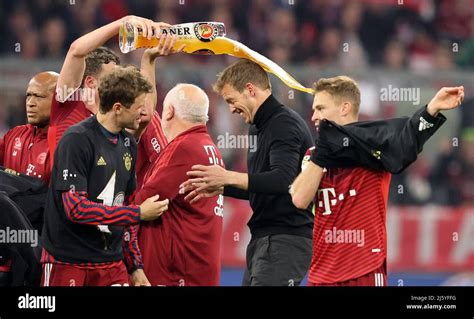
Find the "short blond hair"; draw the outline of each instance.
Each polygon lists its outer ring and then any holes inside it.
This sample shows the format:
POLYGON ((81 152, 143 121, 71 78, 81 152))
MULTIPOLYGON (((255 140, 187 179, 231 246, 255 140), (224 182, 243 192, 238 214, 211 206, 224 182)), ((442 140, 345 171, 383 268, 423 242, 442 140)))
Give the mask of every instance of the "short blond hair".
POLYGON ((353 107, 353 113, 358 114, 360 106, 360 91, 358 85, 355 80, 347 76, 343 75, 339 76, 330 78, 322 78, 313 84, 313 88, 316 93, 325 91, 326 92, 339 101, 344 100, 350 101, 353 107))
POLYGON ((216 93, 220 94, 224 86, 227 84, 233 87, 240 93, 244 91, 246 83, 252 83, 261 89, 271 89, 270 81, 267 73, 261 66, 254 62, 246 59, 241 59, 226 68, 220 73, 219 72, 217 82, 213 85, 213 89, 216 93))

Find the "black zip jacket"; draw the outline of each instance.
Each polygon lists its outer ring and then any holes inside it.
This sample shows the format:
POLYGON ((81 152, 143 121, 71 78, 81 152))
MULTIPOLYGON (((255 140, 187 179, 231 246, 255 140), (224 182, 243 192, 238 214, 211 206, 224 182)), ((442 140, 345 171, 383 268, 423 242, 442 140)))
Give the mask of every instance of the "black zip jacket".
POLYGON ((401 172, 417 159, 418 154, 422 151, 424 145, 427 141, 441 126, 447 119, 440 112, 435 118, 429 114, 424 106, 417 111, 411 118, 405 117, 383 120, 357 122, 341 126, 327 120, 322 120, 319 129, 319 135, 316 139, 316 149, 312 153, 311 160, 321 167, 329 168, 362 166, 371 169, 388 171, 395 174, 401 172))
POLYGON ((306 210, 299 210, 293 204, 288 190, 290 185, 301 171, 301 162, 308 148, 313 146, 311 134, 308 127, 299 114, 280 103, 271 95, 264 102, 256 112, 254 122, 249 129, 249 136, 256 135, 257 147, 253 153, 249 147, 248 158, 248 176, 249 180, 248 192, 231 187, 225 187, 224 195, 242 199, 249 199, 253 214, 248 224, 253 237, 261 237, 274 234, 289 234, 312 238, 313 217, 311 204, 306 210))

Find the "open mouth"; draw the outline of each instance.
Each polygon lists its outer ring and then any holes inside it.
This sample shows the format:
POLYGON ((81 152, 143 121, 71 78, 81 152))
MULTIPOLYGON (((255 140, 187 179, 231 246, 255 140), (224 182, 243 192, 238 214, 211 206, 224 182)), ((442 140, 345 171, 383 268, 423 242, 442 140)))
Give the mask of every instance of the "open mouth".
POLYGON ((245 113, 241 110, 237 109, 233 112, 241 116, 245 119, 245 113))

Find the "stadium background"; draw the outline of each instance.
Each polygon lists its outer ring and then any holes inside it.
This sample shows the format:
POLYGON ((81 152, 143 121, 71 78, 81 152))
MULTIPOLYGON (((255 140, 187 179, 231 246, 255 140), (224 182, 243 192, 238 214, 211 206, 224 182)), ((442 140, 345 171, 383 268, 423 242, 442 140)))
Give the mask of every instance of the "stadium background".
MULTIPOLYGON (((389 285, 439 285, 443 284, 474 285, 474 94, 474 0, 379 0, 353 1, 331 0, 257 0, 253 1, 211 0, 8 0, 0 2, 0 26, 2 35, 0 45, 0 137, 11 127, 25 123, 25 92, 28 81, 37 71, 52 70, 59 72, 69 45, 75 38, 128 13, 174 24, 196 21, 220 21, 225 23, 228 37, 238 40, 276 62, 307 87, 319 78, 345 74, 355 78, 360 84, 362 97, 361 119, 377 119, 411 114, 430 99, 441 86, 465 85, 466 99, 460 109, 446 113, 449 120, 427 145, 417 162, 401 175, 393 176, 387 217, 389 285), (397 98, 389 94, 387 100, 381 92, 403 88, 421 92, 419 105, 414 98, 397 98)), ((168 89, 180 82, 190 82, 205 88, 211 100, 209 129, 215 140, 220 137, 246 135, 247 127, 239 117, 230 115, 225 104, 211 89, 217 73, 235 59, 225 56, 193 56, 182 54, 158 59, 157 70, 159 105, 168 89)), ((245 261, 245 248, 250 238, 246 224, 251 212, 247 203, 226 198, 222 255, 223 270, 221 283, 225 285, 240 285, 245 261)), ((298 111, 309 123, 312 99, 310 95, 289 89, 273 77, 273 91, 279 100, 298 111)), ((246 148, 221 148, 227 168, 244 171, 246 166, 246 148)), ((139 65, 142 49, 120 57, 123 62, 139 65)), ((113 38, 107 45, 119 52, 117 38, 113 38)))

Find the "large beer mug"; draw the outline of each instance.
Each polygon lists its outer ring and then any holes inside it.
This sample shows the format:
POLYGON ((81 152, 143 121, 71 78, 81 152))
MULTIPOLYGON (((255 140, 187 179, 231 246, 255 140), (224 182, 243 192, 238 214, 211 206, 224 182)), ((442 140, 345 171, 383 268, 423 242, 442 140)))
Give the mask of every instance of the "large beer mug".
MULTIPOLYGON (((219 37, 224 37, 226 33, 224 24, 219 22, 197 22, 193 23, 187 23, 174 25, 168 28, 159 29, 162 35, 173 35, 177 37, 176 41, 174 45, 174 49, 178 49, 185 43, 184 52, 195 54, 214 54, 213 50, 209 50, 209 44, 215 39, 219 37)), ((122 53, 126 53, 141 48, 148 48, 158 46, 159 39, 154 34, 150 40, 145 37, 143 37, 141 27, 135 26, 129 22, 124 22, 121 26, 119 32, 119 46, 122 53)))

